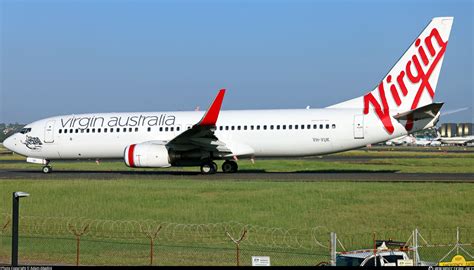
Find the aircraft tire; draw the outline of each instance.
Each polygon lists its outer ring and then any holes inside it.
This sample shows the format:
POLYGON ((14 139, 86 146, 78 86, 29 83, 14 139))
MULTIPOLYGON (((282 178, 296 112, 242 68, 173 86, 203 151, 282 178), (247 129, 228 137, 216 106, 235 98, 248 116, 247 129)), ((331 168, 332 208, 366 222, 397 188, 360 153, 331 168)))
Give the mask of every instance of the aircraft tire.
POLYGON ((52 167, 50 166, 44 166, 42 169, 42 171, 44 174, 48 174, 52 172, 52 167))
POLYGON ((233 171, 233 166, 231 162, 229 161, 225 161, 222 165, 222 171, 225 173, 232 173, 233 171))
POLYGON ((230 162, 232 165, 232 169, 231 173, 236 173, 238 170, 238 164, 234 161, 230 161, 230 162))
POLYGON ((217 165, 214 166, 213 162, 206 162, 201 165, 201 173, 204 174, 214 174, 216 173, 216 169, 217 165))

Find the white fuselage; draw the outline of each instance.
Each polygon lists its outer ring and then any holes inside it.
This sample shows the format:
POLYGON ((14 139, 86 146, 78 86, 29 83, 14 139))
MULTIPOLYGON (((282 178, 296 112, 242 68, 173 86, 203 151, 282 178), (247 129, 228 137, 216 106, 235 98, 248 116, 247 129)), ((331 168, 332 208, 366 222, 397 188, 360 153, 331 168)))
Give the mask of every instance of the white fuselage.
MULTIPOLYGON (((361 109, 288 109, 286 110, 258 110, 222 111, 216 124, 215 136, 230 148, 234 156, 271 157, 284 157, 328 154, 352 149, 398 137, 408 133, 403 125, 394 121, 395 132, 388 134, 375 113, 363 114, 361 109)), ((57 116, 37 121, 25 126, 31 130, 24 134, 18 133, 7 139, 4 144, 10 149, 24 156, 49 160, 66 159, 92 159, 123 158, 125 148, 130 145, 151 141, 169 141, 195 124, 203 117, 204 112, 198 111, 184 112, 106 113, 57 116)), ((417 121, 411 132, 428 127, 433 122, 417 121)))

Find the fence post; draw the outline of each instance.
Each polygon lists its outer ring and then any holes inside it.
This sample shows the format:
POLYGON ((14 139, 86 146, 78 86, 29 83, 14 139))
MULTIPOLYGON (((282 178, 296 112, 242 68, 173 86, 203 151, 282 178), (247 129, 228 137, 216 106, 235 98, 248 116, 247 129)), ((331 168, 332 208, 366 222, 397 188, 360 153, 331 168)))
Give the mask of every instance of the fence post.
POLYGON ((418 230, 416 227, 414 231, 413 230, 413 234, 414 256, 414 266, 418 266, 419 264, 419 260, 418 243, 418 230))
POLYGON ((80 238, 87 232, 89 228, 89 224, 87 224, 79 230, 71 224, 69 224, 69 231, 75 236, 76 240, 76 266, 79 266, 80 260, 80 238))
POLYGON ((156 237, 157 239, 158 234, 162 228, 162 226, 160 225, 154 229, 154 230, 148 227, 149 228, 144 229, 140 223, 140 231, 145 234, 146 237, 149 238, 150 242, 150 266, 154 265, 153 264, 154 252, 154 244, 156 237))
POLYGON ((336 266, 336 262, 337 244, 337 235, 335 232, 331 232, 330 235, 330 246, 331 260, 330 262, 331 266, 336 266))
POLYGON ((236 246, 236 265, 239 266, 240 266, 240 244, 241 242, 244 238, 247 232, 246 228, 244 228, 243 232, 240 237, 239 239, 234 239, 226 229, 226 234, 236 246))
POLYGON ((459 231, 459 227, 457 227, 456 243, 456 254, 459 254, 459 250, 460 240, 459 242, 460 238, 459 231))

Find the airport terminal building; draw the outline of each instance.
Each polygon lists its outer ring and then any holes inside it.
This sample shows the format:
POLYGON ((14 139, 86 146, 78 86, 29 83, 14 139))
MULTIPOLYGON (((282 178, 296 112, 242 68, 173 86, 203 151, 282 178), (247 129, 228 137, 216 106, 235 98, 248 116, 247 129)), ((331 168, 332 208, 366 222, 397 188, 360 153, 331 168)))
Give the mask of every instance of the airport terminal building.
POLYGON ((461 137, 470 136, 474 135, 473 128, 474 130, 474 123, 443 123, 440 128, 439 130, 441 137, 461 137))

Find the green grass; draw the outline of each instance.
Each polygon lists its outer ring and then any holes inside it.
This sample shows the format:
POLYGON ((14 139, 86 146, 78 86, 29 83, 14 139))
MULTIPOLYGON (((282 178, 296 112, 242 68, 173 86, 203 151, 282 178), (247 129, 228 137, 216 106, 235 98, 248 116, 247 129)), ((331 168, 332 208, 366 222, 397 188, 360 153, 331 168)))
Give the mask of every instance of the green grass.
POLYGON ((11 208, 11 193, 18 190, 27 191, 32 195, 22 201, 22 214, 33 216, 51 216, 84 217, 95 219, 130 220, 141 220, 150 219, 169 222, 186 223, 211 223, 233 221, 271 227, 295 228, 323 226, 336 231, 349 231, 354 233, 392 227, 431 227, 435 224, 442 227, 468 226, 474 218, 474 200, 472 194, 473 188, 472 184, 424 183, 371 183, 309 182, 225 182, 188 180, 170 181, 137 180, 50 180, 46 181, 4 180, 0 182, 2 205, 1 212, 8 213, 11 208))
MULTIPOLYGON (((75 244, 73 235, 58 229, 58 235, 54 234, 56 226, 66 227, 67 223, 51 226, 59 219, 48 219, 51 217, 80 217, 96 220, 125 220, 166 222, 184 224, 212 224, 232 221, 282 230, 265 230, 249 234, 252 239, 266 233, 264 246, 270 244, 276 248, 249 245, 244 241, 242 259, 247 266, 252 255, 271 255, 274 265, 314 265, 329 258, 329 251, 324 248, 286 248, 288 239, 280 239, 282 232, 302 232, 301 241, 312 243, 311 228, 319 227, 321 232, 335 231, 348 250, 371 247, 372 232, 377 232, 378 237, 407 241, 413 228, 420 228, 428 240, 439 233, 435 228, 445 229, 449 239, 454 239, 455 227, 470 228, 474 219, 474 200, 472 194, 472 184, 423 183, 287 182, 255 181, 251 182, 178 180, 173 181, 135 180, 46 180, 4 180, 0 182, 2 213, 8 213, 11 208, 11 193, 18 190, 27 191, 31 196, 21 200, 21 216, 36 216, 38 227, 22 228, 23 234, 33 234, 21 240, 23 258, 32 263, 62 263, 75 264, 75 244), (46 235, 42 235, 42 226, 50 226, 46 235)), ((120 239, 122 226, 104 222, 105 226, 93 227, 95 231, 105 229, 99 236, 87 235, 81 242, 81 261, 85 264, 102 265, 144 265, 148 263, 149 246, 145 236, 120 239)), ((215 231, 220 241, 208 240, 187 240, 195 235, 197 231, 189 230, 191 234, 167 240, 159 238, 155 263, 170 265, 233 265, 235 252, 230 241, 222 242, 224 236, 223 231, 215 231)), ((8 260, 9 236, 0 237, 0 257, 0 262, 8 260)), ((446 254, 438 248, 427 252, 425 256, 434 262, 446 254)), ((321 233, 317 239, 326 245, 330 235, 321 233)), ((472 235, 468 234, 467 243, 472 242, 472 235)))
MULTIPOLYGON (((10 214, 11 208, 11 193, 15 191, 28 191, 32 196, 21 200, 21 216, 37 216, 47 222, 47 217, 81 217, 96 220, 148 220, 184 224, 209 224, 235 221, 244 224, 289 230, 306 231, 319 226, 323 232, 334 231, 341 235, 341 240, 349 249, 370 247, 373 232, 389 237, 394 237, 389 232, 396 230, 404 231, 397 240, 406 241, 414 227, 426 230, 447 229, 447 238, 455 234, 455 227, 471 228, 474 217, 474 185, 467 183, 416 183, 354 182, 281 182, 258 179, 247 181, 220 181, 209 178, 186 176, 172 180, 155 180, 151 177, 134 175, 133 179, 108 180, 88 179, 56 179, 52 180, 2 179, 0 183, 0 213, 10 214)), ((239 163, 240 169, 277 172, 314 171, 395 171, 400 174, 417 172, 474 173, 474 153, 364 151, 360 150, 337 154, 341 156, 361 156, 365 159, 346 159, 325 161, 324 159, 258 160, 255 165, 243 159, 239 163), (396 157, 387 159, 381 158, 388 155, 396 157)), ((233 265, 235 256, 232 243, 221 243, 177 242, 160 240, 157 246, 156 263, 174 265, 186 264, 233 265)), ((114 238, 100 239, 86 236, 83 240, 81 261, 86 264, 124 264, 147 265, 149 251, 146 238, 127 240, 114 238)), ((20 241, 23 251, 23 257, 31 262, 62 263, 73 264, 75 260, 75 243, 72 235, 49 236, 36 233, 20 241)), ((271 255, 275 264, 314 265, 318 262, 328 260, 329 253, 323 248, 310 250, 303 248, 289 249, 285 247, 285 240, 277 243, 281 247, 260 249, 243 244, 242 260, 248 265, 251 255, 271 255)), ((77 162, 54 162, 54 170, 89 170, 112 171, 132 170, 119 161, 103 162, 98 165, 93 161, 77 162)), ((24 158, 4 154, 0 159, 0 169, 18 169, 39 170, 40 166, 23 162, 24 158)), ((0 234, 0 262, 7 261, 10 237, 0 234)), ((444 255, 444 251, 434 256, 431 250, 432 261, 444 255)), ((197 170, 197 168, 171 168, 170 170, 197 170)), ((467 241, 472 242, 472 235, 468 235, 467 241)), ((308 236, 306 241, 314 241, 308 236)))

